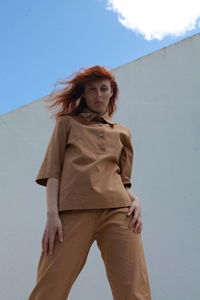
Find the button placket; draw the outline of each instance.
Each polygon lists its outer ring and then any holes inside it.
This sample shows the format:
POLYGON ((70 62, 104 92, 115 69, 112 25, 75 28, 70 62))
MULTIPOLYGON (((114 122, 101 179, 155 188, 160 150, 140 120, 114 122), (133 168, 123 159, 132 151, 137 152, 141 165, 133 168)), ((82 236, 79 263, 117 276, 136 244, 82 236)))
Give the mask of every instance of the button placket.
POLYGON ((105 146, 102 144, 100 144, 98 145, 100 150, 105 151, 105 146))
POLYGON ((104 137, 104 132, 102 131, 101 130, 98 134, 99 137, 104 137))
MULTIPOLYGON (((99 130, 97 135, 99 139, 100 137, 100 139, 104 138, 104 131, 103 130, 99 130)), ((98 146, 101 151, 105 151, 105 145, 102 143, 98 145, 98 146)))
MULTIPOLYGON (((104 133, 103 128, 99 128, 99 129, 97 133, 97 138, 100 139, 104 138, 104 133)), ((105 150, 105 145, 99 140, 99 142, 101 143, 97 144, 97 146, 101 152, 104 152, 105 150)), ((103 125, 103 124, 101 120, 96 120, 96 125, 100 127, 104 126, 103 125)))

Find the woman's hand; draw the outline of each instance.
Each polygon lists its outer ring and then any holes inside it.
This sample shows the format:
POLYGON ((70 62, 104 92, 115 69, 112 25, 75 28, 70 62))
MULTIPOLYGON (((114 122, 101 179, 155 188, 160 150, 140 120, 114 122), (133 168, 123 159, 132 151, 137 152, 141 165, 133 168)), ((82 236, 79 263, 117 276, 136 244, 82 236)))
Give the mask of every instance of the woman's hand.
POLYGON ((55 236, 57 233, 58 231, 58 237, 60 242, 63 242, 63 234, 62 223, 58 213, 49 213, 47 217, 46 227, 45 228, 42 239, 42 248, 46 256, 49 253, 51 255, 53 251, 54 246, 54 242, 55 236))
POLYGON ((141 207, 140 199, 134 194, 133 193, 129 188, 126 188, 127 192, 128 193, 130 198, 132 202, 128 211, 127 215, 130 215, 131 213, 132 217, 129 226, 133 231, 137 233, 141 233, 142 229, 142 224, 141 207))

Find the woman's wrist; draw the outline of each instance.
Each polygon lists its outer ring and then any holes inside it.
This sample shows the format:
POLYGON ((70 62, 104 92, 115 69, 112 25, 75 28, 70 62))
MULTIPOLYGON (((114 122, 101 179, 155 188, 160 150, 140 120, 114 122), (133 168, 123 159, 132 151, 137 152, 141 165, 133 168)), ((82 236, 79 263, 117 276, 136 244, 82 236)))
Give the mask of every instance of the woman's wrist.
POLYGON ((60 215, 59 214, 58 210, 47 210, 47 217, 56 216, 60 215))

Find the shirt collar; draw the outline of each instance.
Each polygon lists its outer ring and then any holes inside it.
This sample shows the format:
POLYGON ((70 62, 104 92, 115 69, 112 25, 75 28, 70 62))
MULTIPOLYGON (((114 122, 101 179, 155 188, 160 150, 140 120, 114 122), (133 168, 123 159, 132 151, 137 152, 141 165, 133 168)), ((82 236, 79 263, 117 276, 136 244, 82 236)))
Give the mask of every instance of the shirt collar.
POLYGON ((96 117, 104 119, 106 122, 112 125, 118 124, 112 120, 108 113, 108 109, 107 108, 106 112, 102 115, 101 116, 91 111, 86 108, 80 113, 80 117, 83 122, 83 123, 88 124, 96 117))

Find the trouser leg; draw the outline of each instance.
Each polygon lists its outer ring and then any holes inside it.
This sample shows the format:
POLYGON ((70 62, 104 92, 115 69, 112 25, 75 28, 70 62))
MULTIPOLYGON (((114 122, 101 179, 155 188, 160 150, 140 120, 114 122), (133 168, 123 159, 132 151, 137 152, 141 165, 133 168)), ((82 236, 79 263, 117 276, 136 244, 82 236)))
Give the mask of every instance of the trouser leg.
POLYGON ((79 210, 70 211, 66 211, 60 215, 64 230, 63 241, 62 243, 59 242, 57 234, 55 238, 54 249, 53 254, 45 256, 42 251, 38 264, 36 284, 29 297, 28 300, 66 300, 72 286, 75 280, 85 264, 90 248, 93 242, 93 224, 94 218, 90 217, 89 213, 79 210))
POLYGON ((104 262, 107 275, 111 288, 113 296, 115 300, 151 300, 151 295, 147 271, 141 234, 138 234, 132 231, 128 226, 130 222, 130 216, 126 217, 127 207, 122 207, 124 208, 110 209, 104 211, 99 219, 98 228, 96 235, 97 244, 101 252, 101 255, 104 262))

